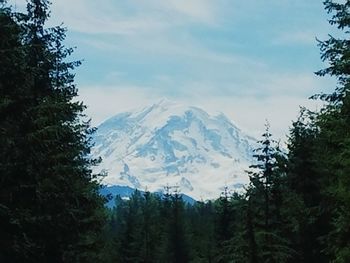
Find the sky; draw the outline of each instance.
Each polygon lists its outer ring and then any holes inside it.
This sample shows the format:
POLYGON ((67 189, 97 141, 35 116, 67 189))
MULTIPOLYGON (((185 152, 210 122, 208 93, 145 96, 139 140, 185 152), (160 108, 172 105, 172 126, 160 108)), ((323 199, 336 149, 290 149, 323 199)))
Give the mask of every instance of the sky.
MULTIPOLYGON (((297 117, 300 105, 314 109, 318 107, 317 103, 308 99, 312 94, 334 90, 336 83, 334 79, 316 77, 314 72, 327 66, 320 59, 320 53, 316 39, 325 40, 333 30, 327 21, 330 17, 323 8, 322 0, 121 0, 61 0, 52 2, 50 25, 58 25, 62 23, 68 30, 65 45, 76 49, 71 59, 82 59, 83 63, 76 71, 76 83, 79 90, 79 98, 88 106, 87 113, 92 119, 92 124, 97 125, 106 119, 120 112, 142 107, 155 103, 164 97, 182 104, 200 107, 212 114, 222 112, 247 133, 257 137, 262 133, 266 118, 270 123, 272 132, 276 138, 284 139, 292 122, 297 117)), ((11 0, 19 9, 24 0, 11 0)))

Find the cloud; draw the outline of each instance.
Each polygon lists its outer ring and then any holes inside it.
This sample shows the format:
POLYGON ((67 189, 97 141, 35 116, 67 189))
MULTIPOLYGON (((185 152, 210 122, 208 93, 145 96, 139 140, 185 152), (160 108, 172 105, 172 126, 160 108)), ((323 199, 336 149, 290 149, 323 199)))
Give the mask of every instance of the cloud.
POLYGON ((91 34, 99 34, 126 35, 143 34, 159 32, 168 28, 184 25, 191 23, 214 23, 215 19, 215 13, 214 15, 215 6, 212 1, 206 0, 192 0, 188 1, 182 0, 171 0, 167 1, 155 0, 144 0, 116 1, 108 0, 96 3, 96 1, 90 0, 77 0, 73 1, 63 0, 53 2, 51 24, 58 24, 63 21, 71 30, 82 33, 91 34))
POLYGON ((267 119, 271 125, 271 131, 274 137, 285 142, 293 120, 297 118, 300 106, 305 106, 313 110, 319 109, 319 104, 305 98, 286 96, 279 96, 264 98, 260 98, 248 96, 242 97, 214 97, 209 100, 198 100, 196 103, 208 111, 213 113, 218 112, 222 112, 226 115, 243 130, 256 138, 260 138, 264 130, 264 124, 267 119))
POLYGON ((271 43, 274 45, 278 45, 299 46, 314 46, 318 43, 316 39, 328 39, 329 34, 337 34, 335 30, 328 24, 325 21, 322 26, 315 27, 311 29, 311 28, 304 29, 300 30, 296 30, 292 29, 288 31, 284 31, 277 34, 277 36, 272 39, 271 43))
POLYGON ((142 31, 150 31, 159 30, 165 26, 159 21, 145 17, 132 16, 132 17, 125 16, 117 6, 109 1, 105 1, 105 2, 96 6, 92 0, 82 0, 68 1, 62 0, 60 1, 54 1, 52 8, 52 13, 50 21, 51 24, 59 24, 63 21, 64 23, 70 30, 82 33, 91 34, 101 34, 124 35, 135 34, 142 31))
MULTIPOLYGON (((264 128, 265 119, 268 119, 271 124, 271 130, 275 137, 285 140, 292 121, 296 119, 299 111, 299 105, 307 106, 313 110, 320 106, 315 102, 300 97, 286 96, 282 96, 269 97, 264 99, 251 96, 238 97, 212 96, 208 97, 204 96, 190 97, 178 97, 170 99, 182 104, 200 107, 212 114, 217 114, 221 112, 227 116, 242 129, 249 134, 259 138, 264 128)), ((125 87, 122 89, 118 89, 111 87, 81 87, 79 91, 79 99, 85 102, 88 106, 86 114, 92 118, 92 124, 96 126, 108 118, 118 113, 142 108, 150 105, 165 97, 162 93, 150 93, 137 87, 125 87)))
POLYGON ((330 86, 334 83, 331 79, 327 78, 321 78, 312 73, 298 72, 284 72, 280 73, 276 73, 265 74, 260 78, 261 84, 258 86, 269 96, 279 96, 284 95, 302 97, 308 97, 319 91, 320 89, 324 90, 328 90, 330 86))
POLYGON ((294 44, 301 45, 310 45, 314 46, 316 42, 316 36, 315 31, 298 31, 294 32, 284 32, 274 39, 272 41, 273 44, 282 45, 296 45, 294 44))
MULTIPOLYGON (((278 136, 285 134, 292 119, 295 119, 299 104, 308 103, 306 98, 319 91, 326 91, 335 86, 332 81, 315 77, 312 72, 318 69, 319 54, 315 44, 315 36, 322 37, 327 28, 322 26, 328 22, 318 14, 323 12, 321 3, 299 0, 292 1, 282 0, 273 0, 266 2, 257 0, 241 1, 219 0, 132 0, 124 1, 106 0, 102 1, 84 0, 53 0, 51 25, 56 25, 62 22, 68 27, 69 45, 78 46, 77 55, 86 59, 83 65, 78 72, 78 86, 80 90, 80 96, 89 106, 87 113, 92 117, 95 125, 116 113, 151 103, 163 97, 189 104, 196 104, 210 111, 222 111, 239 124, 256 135, 259 135, 266 118, 270 119, 273 128, 278 136)), ((11 0, 19 3, 25 0, 11 0)))
POLYGON ((158 0, 153 2, 155 6, 161 6, 163 10, 170 10, 177 14, 180 14, 195 21, 204 22, 213 22, 215 19, 214 13, 215 5, 213 1, 203 0, 170 0, 166 1, 158 0))
POLYGON ((87 106, 86 114, 92 118, 92 124, 96 126, 97 125, 108 118, 118 113, 130 110, 144 106, 152 103, 158 100, 160 97, 159 95, 155 95, 147 91, 136 86, 124 86, 119 88, 108 86, 85 86, 79 88, 79 96, 77 99, 84 102, 87 106))
MULTIPOLYGON (((100 123, 104 120, 118 113, 137 108, 142 108, 156 102, 162 98, 166 97, 171 100, 187 105, 196 106, 200 107, 212 114, 216 114, 221 111, 246 132, 252 136, 259 137, 263 131, 265 120, 268 119, 271 124, 271 130, 276 137, 285 141, 290 127, 293 120, 296 120, 299 110, 299 106, 306 106, 313 110, 320 108, 320 103, 308 99, 308 97, 321 89, 326 90, 327 86, 333 87, 334 80, 321 79, 295 74, 276 76, 277 75, 265 76, 266 82, 262 85, 274 95, 262 96, 256 89, 246 93, 240 94, 234 94, 215 92, 218 87, 209 85, 205 83, 192 83, 194 82, 183 83, 184 89, 179 93, 172 93, 165 89, 143 86, 131 86, 127 84, 122 84, 115 86, 81 86, 79 92, 79 99, 83 100, 88 106, 87 114, 92 117, 94 126, 100 123)), ((161 76, 155 76, 163 83, 171 82, 168 76, 161 76)), ((242 85, 241 90, 246 89, 242 85)))

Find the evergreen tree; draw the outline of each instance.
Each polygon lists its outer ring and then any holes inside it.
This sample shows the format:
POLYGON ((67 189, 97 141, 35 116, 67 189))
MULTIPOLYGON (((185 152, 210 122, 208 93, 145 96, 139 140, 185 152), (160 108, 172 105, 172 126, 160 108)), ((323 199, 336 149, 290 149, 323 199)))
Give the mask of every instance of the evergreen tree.
POLYGON ((143 202, 141 193, 136 190, 132 195, 130 199, 126 204, 126 208, 123 212, 125 213, 122 219, 123 219, 121 227, 122 234, 120 244, 120 255, 119 262, 144 262, 141 256, 142 246, 142 233, 141 227, 143 223, 142 220, 142 216, 141 207, 143 202))
POLYGON ((142 262, 149 263, 154 262, 157 254, 157 250, 160 234, 161 228, 159 224, 160 223, 159 206, 159 197, 147 191, 143 195, 143 202, 141 207, 142 219, 141 233, 142 237, 141 256, 143 260, 142 262))
POLYGON ((328 75, 336 77, 338 81, 338 85, 333 93, 315 96, 325 100, 328 104, 322 110, 318 117, 317 121, 320 131, 318 138, 318 147, 317 156, 319 164, 319 170, 323 180, 323 195, 327 203, 323 204, 321 208, 331 209, 332 227, 330 232, 326 237, 325 242, 330 259, 336 262, 350 262, 350 211, 349 207, 350 199, 350 181, 349 177, 350 151, 350 109, 349 86, 350 88, 350 62, 349 58, 350 42, 347 38, 349 34, 350 22, 350 1, 345 1, 340 3, 330 0, 324 1, 326 10, 332 16, 329 22, 340 30, 345 38, 337 38, 330 35, 329 39, 325 41, 319 41, 319 45, 322 53, 321 59, 329 63, 328 67, 317 72, 320 76, 328 75))
POLYGON ((228 252, 229 241, 232 237, 233 233, 232 230, 232 226, 233 216, 230 195, 226 186, 220 197, 215 204, 216 204, 215 232, 216 244, 216 262, 227 262, 230 256, 228 252))
POLYGON ((176 191, 172 196, 171 194, 171 209, 170 218, 168 218, 168 235, 167 252, 168 262, 179 263, 183 263, 190 262, 190 250, 187 233, 186 224, 184 214, 184 203, 180 194, 176 191))
POLYGON ((269 131, 269 125, 266 123, 266 129, 262 137, 264 138, 260 141, 261 147, 256 149, 254 156, 258 162, 250 166, 252 170, 248 172, 250 179, 250 185, 247 191, 248 205, 247 221, 249 222, 248 228, 250 247, 257 251, 252 255, 251 262, 286 262, 293 255, 287 239, 283 235, 283 224, 281 214, 283 199, 283 192, 285 177, 285 159, 278 146, 273 146, 274 142, 269 131))
POLYGON ((99 194, 99 186, 95 181, 90 167, 98 162, 89 156, 90 146, 90 135, 93 130, 89 128, 89 123, 82 121, 85 106, 81 103, 72 101, 77 94, 77 90, 73 82, 75 76, 70 72, 80 62, 65 62, 73 50, 63 47, 62 42, 65 37, 65 29, 60 27, 45 29, 44 25, 49 15, 49 1, 28 0, 27 14, 15 14, 2 6, 0 16, 1 22, 0 27, 5 37, 0 40, 2 63, 0 71, 1 107, 1 140, 3 144, 1 164, 1 221, 8 226, 7 234, 1 237, 1 243, 7 244, 1 254, 3 261, 48 262, 89 262, 98 257, 98 237, 104 221, 104 200, 99 194))
POLYGON ((5 1, 1 1, 0 6, 0 115, 0 143, 1 147, 0 156, 1 160, 0 165, 1 181, 0 186, 0 223, 1 233, 0 241, 0 260, 5 262, 11 259, 18 261, 23 260, 29 256, 33 243, 26 234, 23 229, 29 220, 27 206, 34 207, 33 199, 35 190, 34 179, 26 176, 26 160, 29 146, 25 136, 27 132, 27 126, 26 122, 29 117, 29 113, 28 109, 31 105, 30 100, 29 77, 27 73, 27 66, 24 49, 22 42, 23 30, 19 24, 15 21, 15 17, 10 8, 5 7, 5 1))
POLYGON ((201 201, 202 202, 196 202, 193 206, 188 204, 186 207, 186 211, 185 216, 188 217, 189 225, 188 229, 189 229, 190 242, 192 250, 192 254, 193 262, 214 262, 216 247, 215 241, 214 218, 215 214, 215 210, 213 202, 209 201, 205 202, 201 201))
POLYGON ((256 244, 253 227, 251 209, 249 205, 248 201, 245 197, 245 194, 234 193, 230 198, 230 203, 231 219, 229 223, 230 227, 230 240, 225 242, 224 249, 223 253, 224 257, 218 257, 224 262, 231 262, 235 263, 244 262, 257 262, 256 244))
POLYGON ((289 142, 288 165, 288 175, 287 179, 289 199, 288 210, 286 215, 295 223, 288 228, 293 230, 289 237, 294 246, 295 250, 298 251, 298 262, 329 262, 324 252, 324 245, 320 237, 324 236, 329 230, 329 213, 325 206, 321 207, 325 202, 322 191, 324 180, 319 171, 319 161, 316 155, 320 149, 317 142, 319 134, 319 130, 315 121, 317 115, 303 108, 297 121, 294 122, 290 134, 289 142))

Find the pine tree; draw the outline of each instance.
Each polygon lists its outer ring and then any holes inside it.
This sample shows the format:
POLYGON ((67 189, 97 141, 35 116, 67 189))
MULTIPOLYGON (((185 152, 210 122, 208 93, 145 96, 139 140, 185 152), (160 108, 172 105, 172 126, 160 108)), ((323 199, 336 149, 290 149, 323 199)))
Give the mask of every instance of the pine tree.
POLYGON ((248 251, 249 257, 249 263, 255 263, 259 262, 258 259, 259 258, 257 244, 256 236, 255 232, 259 229, 254 228, 253 210, 252 203, 252 199, 248 197, 248 203, 246 213, 246 225, 245 225, 247 233, 248 245, 249 253, 248 251))
POLYGON ((290 241, 294 244, 294 248, 298 253, 298 262, 330 262, 323 251, 325 247, 320 237, 324 236, 329 230, 329 210, 326 206, 321 207, 325 202, 322 191, 324 183, 324 178, 319 170, 320 163, 316 153, 320 150, 317 142, 319 134, 319 129, 316 124, 317 114, 302 108, 298 120, 294 122, 290 134, 288 148, 289 148, 288 159, 288 175, 287 179, 289 199, 288 210, 286 215, 294 222, 289 228, 293 230, 289 234, 290 241))
POLYGON ((247 191, 248 206, 247 221, 251 222, 248 227, 250 243, 250 247, 254 249, 256 245, 256 252, 253 251, 251 261, 254 262, 287 262, 293 252, 290 247, 287 239, 283 237, 283 224, 281 215, 281 211, 283 202, 283 192, 285 177, 285 159, 278 146, 274 146, 274 141, 269 130, 269 124, 266 124, 266 129, 262 137, 264 138, 260 141, 261 147, 257 148, 254 156, 258 162, 250 166, 252 170, 248 172, 250 179, 250 185, 247 191))
POLYGON ((141 233, 142 237, 141 256, 143 260, 142 262, 146 263, 150 263, 155 262, 157 255, 157 249, 160 244, 159 244, 161 233, 162 228, 160 225, 160 214, 159 210, 160 206, 160 198, 156 194, 152 194, 147 191, 143 195, 143 202, 141 208, 142 218, 141 233))
POLYGON ((45 261, 50 262, 89 262, 98 257, 98 236, 104 221, 104 200, 99 194, 99 186, 95 181, 90 167, 98 162, 89 156, 91 144, 89 138, 93 129, 89 129, 89 123, 82 121, 85 106, 81 103, 72 101, 77 94, 77 90, 74 84, 74 76, 70 71, 81 62, 65 62, 73 50, 63 47, 62 42, 65 37, 65 29, 60 27, 45 29, 44 25, 49 15, 49 1, 29 0, 26 14, 14 14, 7 8, 1 8, 1 29, 6 37, 1 39, 1 63, 6 64, 0 69, 1 107, 1 139, 4 143, 1 164, 2 177, 1 184, 1 218, 5 225, 9 225, 9 235, 1 238, 3 243, 8 244, 1 256, 5 259, 29 262, 45 261))
POLYGON ((317 143, 319 148, 317 155, 320 174, 323 179, 323 187, 322 192, 327 204, 322 204, 321 208, 331 209, 332 216, 329 219, 333 218, 331 231, 325 238, 325 243, 327 247, 327 252, 333 262, 346 262, 350 261, 350 213, 349 205, 350 201, 350 181, 349 177, 350 151, 350 100, 349 96, 350 78, 350 61, 349 57, 350 41, 348 38, 350 25, 350 1, 345 1, 340 3, 330 0, 324 1, 325 8, 332 16, 329 22, 340 30, 345 38, 337 38, 330 35, 329 39, 324 41, 319 41, 319 45, 322 53, 321 59, 329 63, 328 67, 317 72, 318 75, 322 76, 326 75, 333 76, 337 79, 338 85, 333 93, 314 96, 322 99, 329 103, 322 110, 318 117, 317 124, 320 130, 317 143))
POLYGON ((251 208, 250 208, 248 200, 246 198, 245 194, 234 193, 230 198, 230 206, 231 218, 229 223, 230 227, 229 229, 230 239, 224 243, 223 255, 218 258, 223 262, 231 262, 235 263, 244 262, 248 262, 252 263, 257 262, 257 257, 256 244, 252 220, 251 208))
POLYGON ((227 187, 225 187, 219 198, 215 204, 216 206, 215 228, 216 250, 216 262, 227 262, 230 255, 227 248, 229 245, 229 240, 233 237, 232 227, 233 215, 231 202, 230 198, 231 198, 227 187))
POLYGON ((201 201, 202 202, 196 202, 193 206, 188 204, 186 207, 185 217, 188 218, 189 224, 189 230, 190 242, 192 249, 192 254, 193 262, 213 262, 216 249, 215 243, 214 228, 214 218, 215 212, 213 203, 210 201, 205 202, 201 201))
POLYGON ((183 263, 190 262, 190 249, 188 241, 185 218, 184 215, 184 203, 180 194, 176 191, 172 196, 171 194, 171 217, 169 218, 168 229, 169 236, 168 241, 168 250, 169 262, 179 263, 183 263))
POLYGON ((141 210, 143 199, 142 195, 137 189, 132 195, 129 200, 126 204, 126 209, 124 209, 124 214, 122 218, 121 232, 120 241, 120 255, 119 262, 128 262, 132 263, 143 262, 141 254, 143 248, 142 245, 143 240, 142 235, 142 230, 141 228, 143 224, 142 212, 141 210))
POLYGON ((29 221, 26 210, 28 205, 33 207, 33 197, 35 189, 33 179, 26 176, 26 161, 28 150, 28 143, 25 138, 27 130, 26 120, 29 116, 28 106, 30 108, 30 90, 28 86, 29 77, 27 73, 27 66, 24 49, 22 42, 23 30, 19 24, 15 21, 15 17, 10 8, 6 7, 4 1, 1 1, 0 6, 0 115, 0 142, 1 146, 0 157, 1 188, 0 193, 0 226, 1 230, 0 257, 0 261, 19 260, 23 260, 28 257, 33 243, 27 236, 23 230, 25 226, 26 221, 29 221))

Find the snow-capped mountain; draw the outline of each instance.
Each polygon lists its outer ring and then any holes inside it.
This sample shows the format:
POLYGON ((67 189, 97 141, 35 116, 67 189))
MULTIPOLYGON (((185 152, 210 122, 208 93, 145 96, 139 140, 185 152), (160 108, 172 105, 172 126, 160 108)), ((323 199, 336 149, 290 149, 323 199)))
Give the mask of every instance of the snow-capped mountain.
POLYGON ((97 168, 96 172, 103 170, 109 174, 104 178, 104 184, 127 186, 143 190, 160 191, 166 186, 178 186, 182 192, 196 199, 205 199, 218 198, 226 185, 229 189, 238 188, 248 182, 248 175, 244 172, 252 162, 252 151, 256 140, 246 135, 223 114, 212 116, 199 108, 183 106, 163 99, 158 103, 138 111, 121 113, 105 121, 99 126, 94 136, 95 145, 92 150, 93 155, 102 157, 103 161, 97 168))

